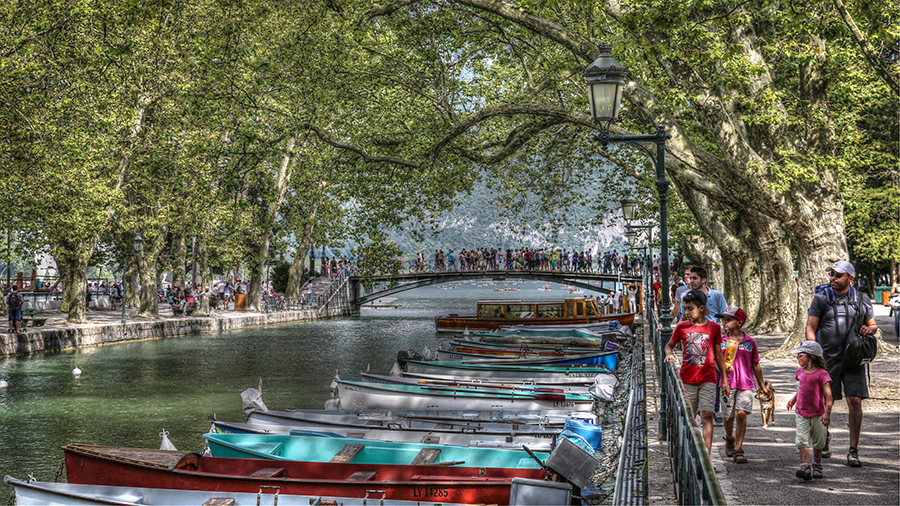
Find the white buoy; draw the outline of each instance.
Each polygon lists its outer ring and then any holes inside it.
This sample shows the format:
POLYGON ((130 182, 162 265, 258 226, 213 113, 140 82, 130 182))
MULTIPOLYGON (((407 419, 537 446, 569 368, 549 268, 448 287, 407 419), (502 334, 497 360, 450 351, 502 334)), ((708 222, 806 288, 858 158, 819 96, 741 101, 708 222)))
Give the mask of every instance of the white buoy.
POLYGON ((8 387, 8 382, 5 380, 0 380, 0 389, 4 389, 8 387))
POLYGON ((81 375, 82 374, 82 370, 76 366, 73 370, 72 373, 73 375, 77 377, 81 375))

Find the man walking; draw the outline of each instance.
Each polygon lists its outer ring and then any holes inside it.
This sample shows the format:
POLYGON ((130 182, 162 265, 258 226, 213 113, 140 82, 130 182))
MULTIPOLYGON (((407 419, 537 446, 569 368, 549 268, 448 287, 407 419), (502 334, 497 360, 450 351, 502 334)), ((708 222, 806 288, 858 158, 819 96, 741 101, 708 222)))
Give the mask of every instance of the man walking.
MULTIPOLYGON (((829 375, 832 379, 832 394, 835 401, 845 397, 849 414, 850 446, 847 457, 847 464, 852 467, 862 467, 857 453, 863 413, 862 400, 868 398, 868 392, 865 366, 852 369, 842 367, 847 338, 854 335, 857 330, 861 334, 874 334, 878 329, 872 304, 867 295, 851 288, 855 275, 855 267, 848 261, 838 261, 827 269, 830 279, 829 287, 815 294, 809 308, 805 335, 807 340, 819 342, 823 349, 829 375), (857 329, 854 322, 865 322, 857 329)), ((831 457, 830 434, 826 437, 826 446, 822 456, 826 458, 831 457)))

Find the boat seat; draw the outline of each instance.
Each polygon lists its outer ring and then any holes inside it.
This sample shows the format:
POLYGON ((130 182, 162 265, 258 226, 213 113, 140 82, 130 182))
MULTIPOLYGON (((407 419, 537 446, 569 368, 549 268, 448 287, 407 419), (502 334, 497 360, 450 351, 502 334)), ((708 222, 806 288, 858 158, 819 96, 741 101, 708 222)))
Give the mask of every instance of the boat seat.
POLYGON ((411 463, 411 465, 426 465, 433 464, 434 462, 441 453, 441 449, 437 448, 423 448, 416 456, 411 463))
POLYGON ((358 444, 345 444, 334 456, 330 461, 333 463, 347 463, 351 462, 364 447, 364 445, 358 444))
POLYGON ((272 467, 265 467, 267 468, 262 468, 249 475, 252 477, 276 477, 281 476, 284 472, 286 468, 272 467))
POLYGON ((376 476, 377 472, 375 471, 356 471, 349 476, 346 481, 371 481, 376 476))
POLYGON ((202 504, 202 506, 233 506, 236 502, 234 498, 211 498, 202 504))

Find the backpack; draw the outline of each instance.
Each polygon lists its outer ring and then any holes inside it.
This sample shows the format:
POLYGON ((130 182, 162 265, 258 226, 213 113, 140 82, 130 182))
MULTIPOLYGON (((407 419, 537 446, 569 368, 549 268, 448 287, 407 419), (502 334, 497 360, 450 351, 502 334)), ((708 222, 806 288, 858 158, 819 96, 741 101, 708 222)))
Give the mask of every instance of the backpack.
POLYGON ((7 298, 7 304, 10 310, 13 311, 20 309, 22 305, 22 300, 18 293, 19 292, 12 292, 7 298))
MULTIPOLYGON (((861 325, 860 318, 863 306, 861 293, 852 286, 848 295, 847 302, 856 309, 853 321, 848 324, 845 351, 843 355, 843 367, 849 369, 857 369, 871 362, 877 354, 877 341, 874 334, 862 334, 858 332, 861 325)), ((823 293, 834 311, 835 330, 838 331, 837 305, 833 289, 828 285, 821 285, 816 288, 816 293, 823 293)))

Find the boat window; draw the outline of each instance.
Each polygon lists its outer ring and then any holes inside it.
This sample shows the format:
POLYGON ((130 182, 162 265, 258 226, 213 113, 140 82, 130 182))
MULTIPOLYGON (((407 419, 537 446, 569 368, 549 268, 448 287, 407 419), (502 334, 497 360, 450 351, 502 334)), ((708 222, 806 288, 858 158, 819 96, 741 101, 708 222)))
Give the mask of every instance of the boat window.
POLYGON ((595 316, 599 314, 597 310, 596 302, 592 300, 587 302, 586 307, 586 312, 588 316, 595 316))
POLYGON ((574 317, 575 313, 575 302, 573 301, 567 301, 566 306, 567 311, 566 312, 566 316, 569 317, 574 317))
POLYGON ((510 304, 507 308, 507 318, 534 318, 534 305, 516 305, 510 304))
POLYGON ((478 307, 478 318, 503 318, 503 305, 497 304, 479 304, 478 307))
POLYGON ((537 318, 558 318, 562 316, 563 312, 563 304, 538 304, 537 307, 537 318))
POLYGON ((584 316, 584 303, 582 302, 577 302, 576 305, 576 315, 582 317, 580 316, 584 316))

